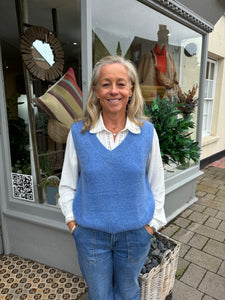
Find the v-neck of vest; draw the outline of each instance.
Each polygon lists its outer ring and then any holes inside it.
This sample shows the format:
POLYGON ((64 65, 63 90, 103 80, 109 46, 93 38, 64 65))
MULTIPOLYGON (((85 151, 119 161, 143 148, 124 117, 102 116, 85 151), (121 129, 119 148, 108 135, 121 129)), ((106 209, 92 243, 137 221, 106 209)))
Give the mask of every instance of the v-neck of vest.
POLYGON ((118 150, 119 152, 125 147, 129 147, 129 145, 132 139, 131 139, 134 134, 129 131, 126 137, 123 140, 118 146, 111 150, 106 148, 100 141, 99 139, 98 139, 96 134, 91 134, 90 132, 90 140, 95 149, 102 153, 116 153, 118 150))

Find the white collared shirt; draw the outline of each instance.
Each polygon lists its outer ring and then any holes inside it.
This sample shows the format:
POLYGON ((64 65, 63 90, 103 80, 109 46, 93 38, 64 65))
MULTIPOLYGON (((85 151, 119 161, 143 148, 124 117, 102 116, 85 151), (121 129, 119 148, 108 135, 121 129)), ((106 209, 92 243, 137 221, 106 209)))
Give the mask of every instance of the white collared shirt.
MULTIPOLYGON (((153 218, 149 224, 149 225, 157 230, 166 224, 166 219, 164 209, 165 194, 164 173, 160 151, 158 137, 154 128, 152 147, 148 159, 146 170, 149 182, 155 202, 155 210, 153 218)), ((77 186, 79 170, 79 165, 71 131, 70 130, 67 140, 66 148, 59 190, 59 205, 65 217, 66 223, 75 220, 72 207, 77 186)), ((115 141, 113 135, 105 126, 101 114, 94 127, 90 131, 91 134, 95 134, 99 140, 108 150, 112 150, 118 146, 125 138, 129 131, 134 134, 138 134, 142 131, 139 126, 132 122, 127 117, 125 128, 117 134, 115 141)))

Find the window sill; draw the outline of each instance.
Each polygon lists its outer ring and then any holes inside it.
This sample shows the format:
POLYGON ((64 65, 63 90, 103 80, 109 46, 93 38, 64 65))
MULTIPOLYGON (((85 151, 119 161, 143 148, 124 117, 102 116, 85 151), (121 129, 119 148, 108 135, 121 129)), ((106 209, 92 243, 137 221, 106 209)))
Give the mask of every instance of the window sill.
POLYGON ((219 140, 219 136, 205 136, 207 137, 203 137, 202 141, 202 145, 203 147, 208 145, 211 144, 215 143, 219 140))

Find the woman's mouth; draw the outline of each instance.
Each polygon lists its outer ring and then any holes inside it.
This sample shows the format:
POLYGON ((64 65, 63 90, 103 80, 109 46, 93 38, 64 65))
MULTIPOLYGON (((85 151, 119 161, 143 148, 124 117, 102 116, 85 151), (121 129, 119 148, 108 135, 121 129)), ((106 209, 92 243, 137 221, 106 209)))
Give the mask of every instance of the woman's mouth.
POLYGON ((115 103, 121 101, 121 98, 117 99, 119 98, 115 99, 107 99, 108 102, 115 103))

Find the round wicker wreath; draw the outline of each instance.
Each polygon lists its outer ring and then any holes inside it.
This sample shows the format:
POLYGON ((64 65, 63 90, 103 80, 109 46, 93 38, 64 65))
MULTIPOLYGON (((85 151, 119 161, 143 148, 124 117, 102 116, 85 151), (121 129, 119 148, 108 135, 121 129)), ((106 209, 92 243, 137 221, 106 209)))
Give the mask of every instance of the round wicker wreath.
POLYGON ((43 27, 39 26, 30 26, 21 37, 20 48, 23 60, 28 70, 36 77, 42 80, 52 81, 62 75, 64 63, 64 54, 60 43, 53 33, 47 29, 43 27), (37 39, 49 45, 53 53, 54 58, 54 62, 52 66, 47 63, 43 58, 41 63, 41 59, 37 60, 34 55, 34 49, 33 44, 37 39))

